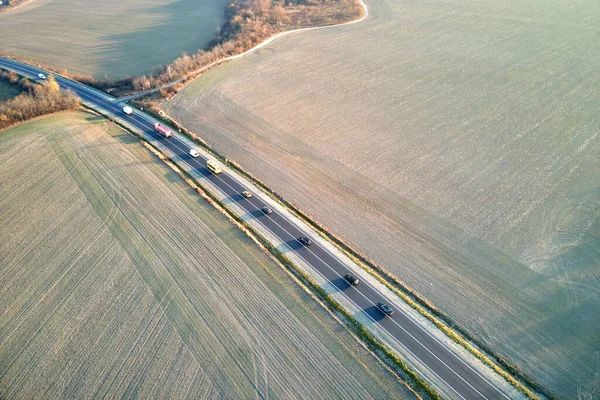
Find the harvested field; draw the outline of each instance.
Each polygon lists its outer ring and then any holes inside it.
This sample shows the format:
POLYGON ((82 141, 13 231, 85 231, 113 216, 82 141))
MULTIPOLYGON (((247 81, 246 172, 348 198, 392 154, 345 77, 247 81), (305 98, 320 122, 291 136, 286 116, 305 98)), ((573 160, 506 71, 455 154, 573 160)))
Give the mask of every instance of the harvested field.
POLYGON ((533 0, 506 2, 373 0, 370 19, 357 25, 299 33, 283 37, 251 56, 223 65, 197 80, 163 106, 168 113, 257 176, 422 295, 467 330, 543 384, 565 398, 600 396, 600 288, 600 139, 598 135, 600 94, 600 2, 589 0, 569 2, 533 0))
POLYGON ((0 79, 0 101, 3 101, 12 98, 16 96, 21 92, 18 86, 16 85, 11 84, 8 82, 4 80, 0 79))
POLYGON ((213 38, 224 21, 224 13, 227 0, 170 0, 166 1, 156 0, 108 0, 101 3, 79 0, 34 0, 16 9, 0 13, 0 52, 67 70, 72 73, 91 75, 99 79, 105 78, 105 74, 112 78, 119 78, 152 72, 155 67, 169 63, 185 52, 192 53, 208 44, 213 38), (14 32, 19 32, 17 40, 14 32))
POLYGON ((410 392, 355 340, 278 266, 269 260, 244 234, 198 196, 135 139, 99 118, 80 113, 63 113, 0 132, 0 361, 0 398, 238 398, 411 398, 410 392))

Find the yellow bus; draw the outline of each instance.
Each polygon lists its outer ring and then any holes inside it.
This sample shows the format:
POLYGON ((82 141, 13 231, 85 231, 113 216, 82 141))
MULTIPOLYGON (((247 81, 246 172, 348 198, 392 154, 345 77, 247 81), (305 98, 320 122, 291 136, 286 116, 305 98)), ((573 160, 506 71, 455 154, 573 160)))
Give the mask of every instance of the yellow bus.
POLYGON ((222 170, 218 164, 213 160, 207 160, 206 165, 209 170, 216 174, 218 174, 222 172, 222 170))

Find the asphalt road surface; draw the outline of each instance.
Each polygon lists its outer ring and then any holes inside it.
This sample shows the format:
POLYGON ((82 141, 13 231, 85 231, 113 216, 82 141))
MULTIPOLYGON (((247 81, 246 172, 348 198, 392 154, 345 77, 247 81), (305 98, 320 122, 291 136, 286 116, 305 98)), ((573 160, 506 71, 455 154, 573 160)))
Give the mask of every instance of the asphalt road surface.
MULTIPOLYGON (((240 194, 245 190, 254 191, 258 189, 242 186, 226 172, 214 174, 205 167, 206 159, 202 157, 194 158, 189 155, 189 146, 176 137, 165 138, 157 134, 153 129, 154 119, 138 110, 131 115, 124 114, 119 100, 74 81, 56 75, 56 80, 63 89, 70 89, 90 105, 123 121, 151 136, 190 166, 208 179, 273 234, 288 246, 289 250, 294 252, 309 264, 369 317, 373 324, 378 324, 393 337, 403 347, 425 365, 432 379, 447 385, 449 393, 458 399, 509 399, 510 397, 478 372, 465 363, 461 358, 431 335, 409 316, 398 310, 389 318, 375 306, 380 302, 390 304, 382 294, 365 282, 361 282, 356 286, 349 285, 343 277, 350 272, 346 266, 326 249, 315 242, 308 246, 302 245, 297 239, 302 236, 311 237, 275 210, 270 214, 263 213, 261 209, 267 206, 258 196, 246 198, 240 194)), ((39 73, 49 74, 41 69, 9 59, 0 57, 0 66, 37 80, 39 73)))

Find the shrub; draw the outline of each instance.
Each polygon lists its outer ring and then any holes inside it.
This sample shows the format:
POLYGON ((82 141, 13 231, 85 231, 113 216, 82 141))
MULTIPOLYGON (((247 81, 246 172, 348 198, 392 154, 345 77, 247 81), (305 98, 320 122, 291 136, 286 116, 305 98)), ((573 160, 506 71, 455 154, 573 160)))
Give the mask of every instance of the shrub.
POLYGON ((18 79, 14 72, 6 72, 4 71, 0 73, 0 79, 4 79, 11 83, 19 85, 24 92, 13 98, 0 103, 0 129, 6 128, 16 123, 28 120, 35 117, 59 111, 74 109, 80 107, 80 99, 71 91, 65 92, 60 90, 52 75, 48 76, 48 80, 43 84, 39 85, 33 83, 25 78, 18 79))
MULTIPOLYGON (((362 15, 363 10, 357 0, 289 0, 285 1, 271 0, 233 0, 226 8, 226 21, 220 31, 219 36, 209 43, 209 49, 201 49, 192 55, 184 54, 168 65, 158 68, 153 74, 139 77, 131 77, 119 80, 98 80, 88 76, 73 76, 61 70, 63 74, 88 85, 107 92, 117 97, 158 88, 179 79, 183 78, 212 63, 246 51, 279 32, 304 27, 333 24, 351 20, 362 15)), ((172 90, 159 92, 159 94, 167 97, 173 94, 172 90)))

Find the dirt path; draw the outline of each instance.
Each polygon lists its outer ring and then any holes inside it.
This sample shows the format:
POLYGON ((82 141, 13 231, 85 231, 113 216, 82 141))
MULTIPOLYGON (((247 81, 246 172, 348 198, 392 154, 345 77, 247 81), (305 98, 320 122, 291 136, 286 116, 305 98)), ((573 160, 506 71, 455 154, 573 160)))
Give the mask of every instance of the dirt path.
POLYGON ((312 27, 302 28, 281 32, 271 37, 252 48, 242 53, 213 62, 203 67, 191 72, 176 80, 160 87, 136 94, 120 98, 119 101, 128 101, 140 98, 150 94, 152 94, 175 85, 190 77, 201 73, 223 63, 243 57, 256 51, 271 43, 278 38, 292 33, 336 27, 354 24, 365 20, 369 15, 369 8, 363 0, 359 0, 364 12, 363 16, 358 19, 342 23, 331 25, 312 27))

